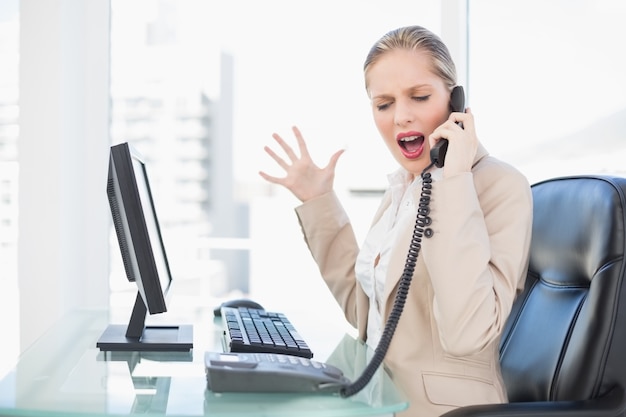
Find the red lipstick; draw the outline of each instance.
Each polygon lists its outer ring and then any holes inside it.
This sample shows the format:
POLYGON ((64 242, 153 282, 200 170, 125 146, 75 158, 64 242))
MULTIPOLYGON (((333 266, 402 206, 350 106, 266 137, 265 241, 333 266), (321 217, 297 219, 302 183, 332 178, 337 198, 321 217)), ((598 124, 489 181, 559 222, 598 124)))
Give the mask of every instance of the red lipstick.
POLYGON ((418 158, 422 154, 424 150, 425 140, 424 134, 420 132, 414 131, 407 132, 403 132, 399 133, 396 137, 397 142, 400 148, 403 155, 408 159, 414 159, 418 158))

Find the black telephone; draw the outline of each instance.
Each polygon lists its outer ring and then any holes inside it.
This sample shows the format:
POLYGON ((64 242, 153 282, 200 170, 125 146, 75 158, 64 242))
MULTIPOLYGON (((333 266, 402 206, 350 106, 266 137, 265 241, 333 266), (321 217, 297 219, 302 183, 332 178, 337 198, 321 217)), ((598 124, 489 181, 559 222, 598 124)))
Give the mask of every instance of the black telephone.
MULTIPOLYGON (((343 397, 350 397, 363 389, 375 374, 386 354, 402 313, 421 247, 422 238, 430 238, 434 233, 429 227, 432 222, 429 206, 432 188, 432 177, 429 171, 432 166, 443 167, 448 140, 442 139, 431 150, 431 164, 421 172, 422 186, 414 229, 403 272, 399 282, 392 309, 372 358, 360 376, 353 382, 349 381, 339 369, 322 363, 284 355, 264 354, 220 354, 207 352, 205 358, 205 366, 208 388, 215 392, 293 392, 337 392, 343 397)), ((455 86, 451 93, 450 108, 452 112, 463 112, 465 104, 464 89, 460 86, 455 86)))
MULTIPOLYGON (((435 166, 440 168, 444 166, 445 157, 449 143, 447 139, 441 139, 433 147, 430 152, 431 161, 435 166)), ((451 112, 465 112, 465 96, 463 86, 455 86, 451 92, 450 107, 451 112)), ((462 127, 461 123, 458 124, 462 127)))

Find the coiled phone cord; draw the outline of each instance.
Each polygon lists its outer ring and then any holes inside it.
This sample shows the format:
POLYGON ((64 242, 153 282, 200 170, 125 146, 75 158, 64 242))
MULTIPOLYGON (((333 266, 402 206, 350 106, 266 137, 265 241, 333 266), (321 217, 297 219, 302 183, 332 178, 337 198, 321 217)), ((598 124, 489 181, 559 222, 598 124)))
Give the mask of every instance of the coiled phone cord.
POLYGON ((429 227, 432 222, 430 215, 430 202, 432 187, 432 181, 431 174, 427 172, 434 164, 432 163, 421 172, 422 187, 415 225, 403 272, 399 284, 392 309, 372 359, 358 379, 349 385, 341 389, 339 393, 344 398, 352 396, 362 390, 369 382, 382 362, 387 352, 396 329, 405 304, 417 260, 421 247, 422 237, 430 238, 434 232, 429 227))

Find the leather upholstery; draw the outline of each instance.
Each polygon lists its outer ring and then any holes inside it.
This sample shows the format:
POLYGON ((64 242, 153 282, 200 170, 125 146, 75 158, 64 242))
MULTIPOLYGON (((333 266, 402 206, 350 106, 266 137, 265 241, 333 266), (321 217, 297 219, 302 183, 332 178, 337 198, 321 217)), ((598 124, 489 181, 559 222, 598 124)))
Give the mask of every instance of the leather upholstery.
POLYGON ((510 403, 467 407, 448 412, 445 416, 545 416, 549 415, 622 416, 625 408, 624 389, 626 385, 626 286, 624 282, 626 263, 626 178, 606 176, 580 176, 549 179, 533 185, 533 225, 529 269, 524 290, 516 300, 501 339, 500 352, 502 371, 510 403))

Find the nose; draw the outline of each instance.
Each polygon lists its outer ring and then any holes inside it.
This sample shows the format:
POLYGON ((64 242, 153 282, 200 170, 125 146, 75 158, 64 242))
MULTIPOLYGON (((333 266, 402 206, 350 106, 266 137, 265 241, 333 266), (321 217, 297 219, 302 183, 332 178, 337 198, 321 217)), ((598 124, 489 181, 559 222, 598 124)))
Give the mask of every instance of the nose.
POLYGON ((397 126, 405 126, 410 123, 414 120, 414 116, 409 105, 403 101, 397 101, 395 108, 394 121, 397 126))

